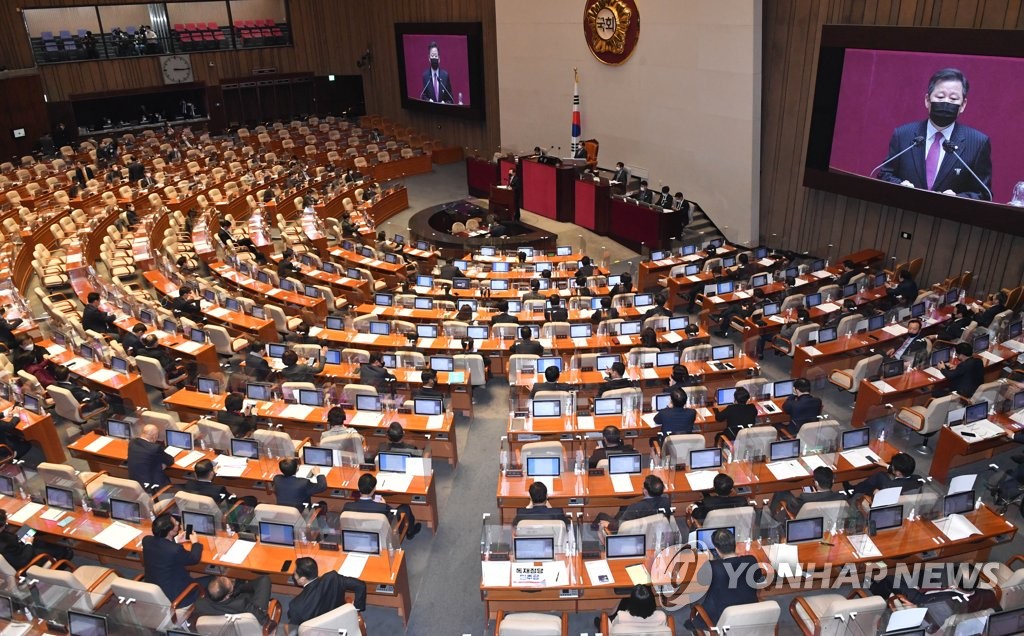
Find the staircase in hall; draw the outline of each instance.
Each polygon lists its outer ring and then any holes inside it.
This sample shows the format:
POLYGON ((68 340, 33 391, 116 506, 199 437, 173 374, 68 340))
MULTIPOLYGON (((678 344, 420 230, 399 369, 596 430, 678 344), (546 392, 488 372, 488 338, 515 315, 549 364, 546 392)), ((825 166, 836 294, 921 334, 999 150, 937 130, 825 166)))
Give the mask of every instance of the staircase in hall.
POLYGON ((681 240, 683 244, 695 244, 705 242, 719 238, 724 238, 723 234, 700 207, 694 204, 691 209, 691 221, 683 230, 681 240))

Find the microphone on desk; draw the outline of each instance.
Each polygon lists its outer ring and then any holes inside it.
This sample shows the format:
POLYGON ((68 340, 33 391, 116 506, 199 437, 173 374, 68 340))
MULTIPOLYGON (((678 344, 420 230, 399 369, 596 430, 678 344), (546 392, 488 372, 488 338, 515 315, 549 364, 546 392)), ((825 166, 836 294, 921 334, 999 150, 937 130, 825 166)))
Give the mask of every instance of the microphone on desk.
POLYGON ((924 136, 919 135, 913 138, 912 143, 902 150, 891 157, 888 158, 869 172, 869 177, 874 177, 875 172, 912 149, 917 147, 923 144, 925 140, 924 136))
POLYGON ((951 153, 968 171, 984 189, 988 195, 988 200, 992 202, 993 198, 992 193, 988 186, 984 183, 971 167, 965 162, 957 151, 958 147, 949 141, 945 141, 943 144, 943 149, 947 152, 951 153))

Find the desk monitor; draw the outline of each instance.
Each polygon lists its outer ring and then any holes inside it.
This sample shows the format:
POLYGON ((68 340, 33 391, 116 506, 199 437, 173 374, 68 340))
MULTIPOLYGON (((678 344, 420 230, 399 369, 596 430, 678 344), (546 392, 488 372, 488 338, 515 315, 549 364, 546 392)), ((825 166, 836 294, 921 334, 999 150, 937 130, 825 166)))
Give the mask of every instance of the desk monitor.
POLYGON ((688 245, 683 245, 681 249, 681 255, 685 256, 695 254, 697 250, 698 246, 693 244, 688 245))
POLYGON ((218 394, 221 392, 220 381, 215 378, 203 377, 201 376, 197 378, 197 388, 198 392, 206 394, 218 394))
POLYGON ((883 379, 897 377, 903 375, 905 368, 905 361, 901 359, 883 363, 881 373, 883 379))
POLYGON ((623 321, 619 326, 618 335, 638 335, 641 331, 641 322, 637 320, 635 321, 623 321))
POLYGON ((821 271, 825 269, 825 261, 822 259, 817 259, 812 262, 810 266, 810 271, 815 272, 821 271))
POLYGON ((674 316, 669 318, 668 327, 670 331, 676 331, 686 329, 689 325, 689 321, 688 316, 674 316))
POLYGON ((723 258, 722 265, 725 268, 730 268, 736 266, 736 258, 733 256, 728 256, 723 258))
POLYGON ((356 401, 355 406, 357 411, 362 411, 381 412, 381 406, 380 397, 377 395, 356 395, 356 401))
POLYGON ((246 398, 251 400, 266 401, 270 401, 272 398, 273 385, 268 383, 246 383, 246 398))
POLYGON ((972 344, 973 349, 974 353, 979 353, 988 349, 990 344, 990 338, 989 334, 984 334, 973 339, 972 344))
POLYGON ((857 295, 857 288, 856 284, 849 284, 844 286, 841 292, 843 298, 848 298, 857 295))
POLYGON ((494 280, 490 280, 490 291, 507 291, 509 288, 509 281, 506 279, 498 279, 494 280))
POLYGON ((735 540, 735 527, 716 527, 714 528, 702 528, 697 530, 695 534, 695 542, 699 549, 710 551, 715 549, 712 539, 714 533, 720 530, 727 530, 733 537, 735 540))
POLYGON ((822 344, 834 341, 838 338, 837 327, 823 327, 818 330, 818 343, 822 344))
POLYGON ((622 414, 623 410, 622 398, 618 397, 612 397, 608 398, 595 398, 593 412, 594 416, 605 415, 615 415, 622 414))
POLYGON ((471 299, 461 299, 461 298, 456 301, 456 309, 460 310, 464 307, 469 307, 471 312, 476 312, 478 309, 478 301, 471 299))
POLYGON ((950 288, 945 294, 941 303, 945 305, 950 305, 954 304, 958 301, 960 289, 956 288, 950 288))
POLYGON ((787 544, 794 544, 812 541, 822 541, 824 530, 824 517, 812 517, 813 518, 787 520, 786 539, 787 544))
POLYGON ((516 314, 522 311, 522 301, 517 299, 508 299, 509 313, 512 314, 516 314))
POLYGON ((528 457, 526 460, 526 468, 527 476, 532 477, 542 477, 546 476, 555 477, 560 476, 561 458, 556 456, 550 457, 539 456, 537 457, 528 457))
POLYGON ((943 500, 943 517, 953 514, 965 514, 974 510, 975 500, 973 489, 967 491, 945 496, 943 500))
POLYGON ((123 358, 116 356, 111 356, 111 369, 116 372, 126 374, 129 372, 129 365, 127 360, 123 358))
POLYGON ((470 289, 470 279, 465 277, 457 277, 452 279, 452 283, 453 289, 460 290, 466 290, 470 289))
POLYGON ((437 338, 438 334, 438 327, 434 324, 416 324, 416 334, 418 338, 427 338, 425 339, 437 338))
POLYGON ((1012 339, 1016 338, 1020 336, 1022 332, 1022 324, 1024 324, 1024 321, 1020 320, 1017 320, 1010 323, 1007 328, 1007 338, 1012 339))
POLYGON ((147 309, 143 309, 139 311, 138 318, 143 323, 150 325, 154 325, 155 316, 154 312, 147 309))
POLYGON ((664 251, 655 251, 650 253, 650 261, 659 261, 672 255, 670 250, 666 250, 664 251))
POLYGON ((732 293, 734 289, 734 281, 724 281, 717 284, 716 291, 718 295, 724 295, 722 294, 732 293))
POLYGON ((356 280, 362 280, 362 273, 356 268, 346 268, 346 277, 356 280))
POLYGON ((95 359, 96 355, 95 351, 92 346, 83 344, 80 346, 79 353, 80 357, 84 358, 87 360, 92 361, 95 359))
POLYGON ((595 362, 596 371, 604 371, 610 368, 613 364, 621 359, 619 355, 608 354, 610 355, 598 355, 595 362))
POLYGON ((383 353, 382 356, 382 361, 385 368, 392 369, 398 369, 398 364, 397 355, 393 353, 383 353))
POLYGON ((413 401, 413 408, 414 414, 429 416, 440 415, 444 412, 443 405, 443 400, 438 398, 415 398, 413 401))
POLYGON ((762 309, 762 315, 767 318, 776 315, 780 313, 780 304, 773 302, 764 305, 762 309))
POLYGON ((539 282, 539 289, 543 291, 548 290, 552 288, 552 283, 551 279, 543 278, 538 279, 534 279, 539 282))
POLYGON ((322 390, 316 389, 304 389, 300 388, 298 391, 298 403, 301 405, 313 407, 322 407, 324 404, 324 394, 322 390))
POLYGON ((107 621, 106 617, 78 611, 74 610, 68 610, 68 614, 67 627, 69 636, 107 636, 108 632, 107 621))
POLYGON ((462 272, 466 272, 468 269, 470 264, 468 260, 459 259, 453 261, 452 264, 462 272))
POLYGON ((596 296, 590 298, 590 308, 593 312, 603 308, 602 297, 596 296))
POLYGON ((281 290, 288 292, 294 292, 295 286, 292 281, 285 278, 281 278, 279 282, 279 286, 281 290))
POLYGON ((429 365, 432 370, 437 371, 451 372, 454 371, 454 359, 450 356, 430 356, 429 361, 429 365))
POLYGON ((886 282, 887 275, 883 272, 882 272, 875 275, 872 280, 872 288, 876 288, 885 286, 886 282))
POLYGON ((376 306, 390 307, 393 305, 394 299, 394 295, 389 293, 376 293, 374 297, 374 302, 376 306))
POLYGON ((340 331, 345 329, 344 323, 344 319, 342 317, 334 316, 327 316, 326 319, 326 328, 332 330, 338 330, 340 331))
POLYGON ((483 256, 491 257, 495 256, 497 252, 496 247, 492 246, 480 246, 480 255, 483 256))
POLYGON ((770 445, 770 453, 769 455, 770 461, 781 461, 796 458, 800 456, 801 444, 799 439, 792 439, 773 442, 770 445))
POLYGON ((241 306, 238 300, 233 298, 225 298, 224 307, 226 309, 229 311, 238 312, 241 310, 241 306))
POLYGON ((429 244, 425 241, 416 241, 415 245, 415 249, 422 251, 430 251, 429 244))
POLYGON ((514 540, 514 553, 513 557, 515 561, 550 561, 554 559, 555 551, 553 537, 516 537, 514 540))
POLYGON ((700 274, 700 265, 696 264, 689 264, 684 267, 684 275, 689 276, 694 276, 700 274))
POLYGON ((806 307, 811 308, 816 307, 822 303, 822 295, 819 293, 815 293, 811 294, 808 294, 805 299, 806 301, 806 307))
POLYGON ((730 359, 735 357, 735 344, 716 346, 712 348, 712 360, 717 361, 730 359))
POLYGON ((8 596, 0 596, 0 620, 13 621, 13 604, 12 599, 8 596))
POLYGON ((260 283, 267 284, 271 284, 271 279, 268 273, 261 270, 256 271, 256 278, 260 283))
POLYGON ((843 450, 848 450, 870 446, 870 429, 866 427, 863 428, 854 429, 842 432, 842 446, 843 450))
POLYGON ((283 355, 283 354, 287 349, 286 345, 282 344, 278 344, 268 343, 266 346, 267 356, 276 359, 280 359, 283 355))
POLYGON ((321 268, 325 273, 334 275, 338 273, 338 267, 334 263, 328 262, 324 262, 321 268))
POLYGON ((764 259, 768 257, 769 251, 767 247, 761 246, 754 249, 754 259, 759 260, 764 259))
POLYGON ((74 496, 72 490, 49 485, 45 485, 45 495, 46 505, 51 507, 58 508, 65 510, 74 510, 74 496))
POLYGON ((409 455, 399 453, 381 452, 377 455, 378 469, 383 472, 405 473, 407 468, 406 463, 409 455))
POLYGON ((609 475, 622 474, 640 474, 642 470, 641 456, 640 453, 616 453, 607 455, 609 475))
POLYGON ((341 364, 342 358, 341 349, 327 349, 325 359, 325 363, 335 365, 341 364))
POLYGON ((263 543, 286 546, 294 546, 295 542, 294 537, 294 526, 287 524, 259 521, 259 541, 263 543))
POLYGON ((948 363, 951 359, 953 351, 952 347, 944 347, 942 348, 938 348, 933 351, 930 356, 930 366, 936 366, 941 363, 948 363))
POLYGON ((986 419, 989 407, 988 401, 982 401, 975 404, 970 405, 966 407, 965 416, 965 423, 967 424, 986 419))
POLYGON ((876 531, 900 527, 903 521, 903 504, 890 505, 871 509, 869 515, 869 525, 873 524, 876 531))
POLYGON ((790 267, 785 270, 785 277, 788 279, 796 279, 799 275, 799 269, 796 267, 790 267))
POLYGON ((735 400, 734 396, 736 389, 735 387, 731 388, 721 388, 717 390, 715 399, 716 405, 723 406, 732 404, 735 400))
POLYGON ((390 323, 383 321, 369 321, 369 333, 375 335, 390 335, 390 323))
POLYGON ((876 331, 883 328, 885 325, 885 314, 878 314, 868 318, 868 323, 867 327, 868 331, 876 331))
POLYGON ((989 616, 987 626, 986 636, 1012 636, 1024 633, 1024 608, 1017 609, 995 613, 989 616))
POLYGON ((699 449, 690 451, 690 462, 689 466, 690 470, 695 470, 715 468, 719 468, 722 463, 722 449, 716 448, 699 449))
POLYGON ((361 250, 361 255, 367 258, 374 259, 377 257, 373 249, 368 246, 364 246, 361 250))
POLYGON ((920 317, 924 315, 925 311, 925 303, 923 302, 912 304, 911 309, 911 317, 920 317))
POLYGON ((751 285, 756 288, 765 286, 769 284, 768 274, 758 274, 753 276, 751 280, 751 285))
POLYGON ((572 253, 572 246, 566 245, 561 246, 556 246, 556 256, 570 256, 572 253))
POLYGON ((643 558, 646 554, 646 534, 630 534, 628 535, 609 535, 606 539, 606 556, 608 559, 631 558, 643 558))
POLYGON ((352 530, 344 529, 341 533, 341 539, 342 551, 349 553, 355 553, 375 555, 380 553, 380 540, 379 535, 375 532, 352 530))
POLYGON ((39 398, 29 393, 24 393, 22 396, 22 406, 27 410, 37 415, 41 415, 43 410, 39 398))
POLYGON ((193 437, 190 432, 167 429, 165 431, 165 437, 167 446, 175 447, 191 451, 194 447, 193 437))
POLYGON ((1012 398, 1012 404, 1011 409, 1015 411, 1024 408, 1024 389, 1014 394, 1012 398))
POLYGON ((550 367, 554 367, 561 372, 563 368, 563 362, 561 357, 539 357, 537 360, 537 373, 542 374, 550 367))
POLYGON ((13 477, 5 475, 0 475, 0 494, 8 496, 15 496, 15 483, 13 477))
POLYGON ((434 283, 434 277, 427 275, 417 275, 415 281, 415 286, 419 287, 432 288, 434 283))
POLYGON ((313 446, 304 446, 302 450, 302 458, 303 464, 327 468, 331 468, 334 464, 333 459, 333 449, 313 446))
POLYGON ((561 400, 557 399, 549 400, 538 400, 534 399, 531 404, 533 418, 561 417, 561 400))
POLYGON ((259 459, 259 444, 257 440, 238 438, 232 438, 230 442, 230 447, 231 455, 235 457, 243 457, 251 459, 259 459))
POLYGON ((570 324, 570 338, 589 338, 592 334, 592 325, 588 323, 584 323, 580 324, 570 324))
POLYGON ((533 258, 535 251, 533 247, 527 246, 520 246, 515 249, 516 254, 521 253, 525 254, 527 259, 533 258))
POLYGON ((647 293, 641 294, 635 294, 634 298, 633 303, 635 307, 641 307, 654 305, 654 298, 653 294, 647 293))
POLYGON ((108 419, 107 424, 108 436, 121 439, 130 440, 132 436, 131 426, 127 422, 114 419, 108 419))
POLYGON ((125 500, 111 497, 110 502, 110 515, 112 519, 123 521, 130 523, 139 523, 142 518, 142 512, 140 503, 136 501, 125 500))
POLYGON ((657 367, 670 367, 675 365, 679 362, 680 356, 680 352, 675 350, 671 350, 669 351, 661 351, 656 354, 655 363, 657 367))
POLYGON ((541 273, 545 271, 552 271, 552 264, 549 262, 543 261, 545 262, 539 262, 535 263, 534 268, 536 273, 541 273))
POLYGON ((487 326, 483 325, 471 325, 467 327, 467 336, 473 340, 485 340, 489 339, 489 330, 487 326))
POLYGON ((414 309, 419 310, 433 310, 434 306, 433 299, 428 297, 416 297, 414 300, 414 309))

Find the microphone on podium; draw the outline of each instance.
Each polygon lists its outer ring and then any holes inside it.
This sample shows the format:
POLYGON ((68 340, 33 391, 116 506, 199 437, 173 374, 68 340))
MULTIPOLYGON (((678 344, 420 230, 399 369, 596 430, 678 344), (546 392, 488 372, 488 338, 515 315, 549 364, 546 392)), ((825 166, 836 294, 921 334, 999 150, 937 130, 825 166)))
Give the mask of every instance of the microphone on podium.
POLYGON ((951 153, 968 171, 984 189, 988 195, 988 200, 992 202, 993 198, 992 193, 988 186, 984 183, 971 167, 964 161, 957 151, 958 147, 949 141, 945 141, 943 144, 943 149, 947 152, 951 153))
POLYGON ((924 136, 919 135, 913 138, 912 143, 902 150, 891 157, 890 157, 874 168, 869 173, 868 177, 874 177, 875 172, 912 149, 917 147, 923 144, 925 140, 924 136))

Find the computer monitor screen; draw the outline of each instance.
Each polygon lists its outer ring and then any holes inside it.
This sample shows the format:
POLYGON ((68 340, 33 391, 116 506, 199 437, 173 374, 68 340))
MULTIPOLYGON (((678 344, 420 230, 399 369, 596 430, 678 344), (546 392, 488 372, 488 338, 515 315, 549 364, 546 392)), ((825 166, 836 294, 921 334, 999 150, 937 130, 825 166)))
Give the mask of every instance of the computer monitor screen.
POLYGON ((673 351, 661 351, 656 354, 656 367, 664 367, 673 366, 679 362, 680 355, 680 351, 673 351))
POLYGON ((608 472, 610 475, 619 474, 639 474, 642 472, 641 455, 638 453, 617 453, 607 455, 608 463, 608 472))
POLYGON ((397 355, 392 353, 383 353, 382 356, 382 360, 384 367, 390 369, 394 369, 398 368, 397 355))
POLYGON ((882 378, 890 378, 899 376, 903 374, 905 369, 905 364, 903 360, 896 360, 883 363, 882 368, 882 378))
POLYGON ((885 326, 885 314, 879 314, 874 316, 869 317, 867 326, 868 331, 875 331, 881 329, 885 326))
POLYGON ((133 501, 111 498, 110 501, 110 517, 116 520, 132 523, 137 523, 141 521, 142 517, 141 507, 138 501, 133 501))
POLYGON ((416 249, 423 251, 429 251, 429 246, 427 242, 425 241, 417 241, 415 244, 416 249))
POLYGON ((722 406, 732 404, 735 400, 734 395, 737 388, 733 387, 731 388, 721 388, 716 391, 716 396, 715 400, 716 404, 722 406))
POLYGON ((993 613, 988 619, 986 636, 1012 636, 1024 633, 1024 608, 1020 608, 1008 611, 993 613))
POLYGON ((935 349, 930 356, 930 366, 936 366, 942 363, 946 363, 951 360, 953 349, 949 347, 935 349))
POLYGON ((606 539, 606 557, 610 559, 625 558, 643 558, 646 554, 646 534, 629 534, 627 535, 609 535, 606 539))
POLYGON ((834 341, 836 340, 838 335, 836 327, 824 327, 818 330, 818 343, 822 344, 834 341))
POLYGON ((265 310, 264 308, 256 305, 251 306, 251 314, 253 318, 260 320, 266 320, 265 310))
POLYGON ((344 320, 342 317, 334 316, 327 316, 326 319, 326 328, 332 330, 344 330, 344 320))
POLYGON ((443 400, 435 398, 417 398, 413 400, 413 407, 415 415, 423 415, 427 416, 440 415, 443 413, 443 400))
POLYGON ((270 276, 267 272, 261 271, 256 271, 256 279, 260 282, 266 284, 270 284, 271 281, 270 276))
POLYGON ((722 263, 723 267, 728 268, 734 267, 736 264, 736 258, 732 256, 727 256, 729 257, 724 257, 722 263))
POLYGON ((14 496, 15 492, 15 487, 14 480, 12 477, 4 475, 0 475, 0 493, 9 496, 14 496))
POLYGON ((509 313, 514 314, 518 313, 522 311, 522 301, 518 300, 508 300, 509 309, 509 313))
POLYGON ((418 324, 416 327, 416 333, 418 338, 436 338, 438 333, 438 329, 437 325, 431 324, 418 324))
POLYGON ((886 283, 886 279, 887 277, 885 273, 879 273, 874 276, 872 283, 873 283, 872 287, 875 288, 884 286, 886 283))
POLYGON ((664 393, 653 396, 653 404, 656 411, 668 408, 671 402, 671 394, 664 393))
POLYGON ((911 308, 911 317, 919 317, 924 315, 925 311, 925 302, 920 302, 912 305, 911 308))
POLYGON ((722 460, 722 452, 720 448, 710 448, 706 449, 690 450, 690 469, 693 470, 713 468, 717 468, 721 466, 722 460))
POLYGON ((224 308, 230 311, 236 312, 240 311, 241 307, 239 301, 236 299, 230 298, 226 298, 224 304, 224 308))
POLYGON ((111 356, 111 367, 113 371, 124 374, 128 372, 129 365, 127 360, 123 358, 116 356, 111 356))
POLYGON ((213 515, 209 514, 184 511, 182 513, 182 526, 187 526, 191 525, 196 533, 203 535, 212 536, 216 534, 217 528, 217 522, 213 515))
POLYGON ((463 272, 465 272, 469 267, 469 261, 460 259, 453 261, 453 265, 463 272))
POLYGON ((375 532, 352 530, 341 530, 342 550, 347 553, 376 554, 380 554, 380 542, 379 535, 375 532))
POLYGON ((480 255, 483 256, 492 257, 496 255, 497 251, 494 246, 480 246, 480 255))
POLYGON ((273 385, 262 383, 246 383, 246 398, 252 400, 267 401, 271 400, 273 385))
POLYGON ((454 371, 454 361, 453 357, 447 356, 430 356, 429 361, 430 368, 435 371, 440 371, 449 372, 454 371))
POLYGON ((121 439, 131 439, 132 434, 130 425, 124 421, 113 419, 108 419, 107 424, 107 431, 109 436, 121 439))
POLYGON ((592 334, 592 325, 588 323, 581 324, 570 324, 570 338, 589 338, 592 334))
POLYGON ((548 417, 561 417, 561 400, 556 399, 554 400, 532 400, 532 415, 537 418, 548 417))
POLYGON ((690 244, 692 245, 686 245, 682 246, 681 251, 681 255, 685 256, 695 254, 699 246, 690 244))
POLYGON ((148 310, 143 309, 139 311, 138 317, 141 322, 152 325, 154 322, 155 316, 153 312, 148 310))
POLYGON ((541 357, 537 359, 537 373, 543 374, 548 367, 554 367, 561 372, 562 370, 562 359, 559 357, 541 357))
POLYGON ((390 335, 390 325, 388 322, 380 321, 369 321, 369 333, 375 335, 390 335))
POLYGON ((42 406, 39 399, 35 396, 27 393, 22 394, 22 406, 27 410, 37 415, 42 414, 42 406))
POLYGON ((11 598, 7 596, 0 596, 0 620, 12 621, 13 617, 13 603, 11 598))
POLYGON ((593 312, 603 308, 602 297, 595 296, 590 298, 590 308, 593 312))
POLYGON ((810 266, 810 271, 815 272, 820 271, 825 269, 825 264, 823 259, 817 259, 812 262, 810 266))
POLYGON ((796 267, 790 267, 785 270, 785 278, 797 278, 799 275, 799 269, 796 267))
POLYGON ((329 448, 316 447, 312 446, 303 446, 303 464, 329 468, 333 466, 333 449, 329 448))
POLYGON ((700 265, 696 264, 689 264, 684 267, 684 275, 689 276, 694 276, 700 273, 700 265))
POLYGON ((1012 410, 1016 410, 1024 408, 1024 389, 1014 394, 1012 398, 1012 410))
POLYGON ((294 526, 287 524, 259 521, 259 539, 261 543, 286 546, 294 546, 294 526))
POLYGON ((792 459, 800 456, 800 440, 797 439, 772 442, 770 445, 770 461, 778 461, 792 459))
POLYGON ((84 344, 80 346, 79 355, 87 360, 91 361, 95 359, 95 350, 90 346, 84 344))
POLYGON ((824 528, 824 517, 811 517, 813 518, 787 520, 786 537, 788 544, 794 544, 811 541, 819 541, 823 538, 824 528))
POLYGON ((232 438, 230 444, 231 455, 235 457, 243 457, 251 459, 259 459, 259 445, 257 441, 252 439, 232 438))
POLYGON ((416 297, 414 301, 414 308, 418 310, 433 310, 433 299, 426 297, 416 297))
POLYGON ((220 381, 214 378, 204 377, 201 376, 197 378, 197 390, 201 393, 212 394, 216 394, 220 393, 220 381))
POLYGON ((966 407, 965 419, 965 423, 970 423, 988 418, 987 416, 989 405, 988 401, 982 401, 975 404, 970 405, 966 407))
POLYGON ((547 290, 551 289, 552 283, 551 279, 544 278, 536 279, 539 284, 539 290, 547 290))
POLYGON ((481 325, 472 325, 467 328, 467 336, 473 340, 487 340, 489 337, 489 331, 487 326, 481 325))
POLYGON ((526 460, 526 468, 527 476, 531 477, 552 476, 558 476, 560 472, 561 457, 528 457, 526 460))
POLYGON ((405 454, 382 452, 377 455, 378 467, 380 471, 402 473, 406 473, 406 463, 409 456, 405 454))
POLYGON ((974 353, 979 353, 988 349, 990 344, 990 336, 987 334, 976 337, 973 340, 972 345, 974 353))
POLYGON ((620 323, 618 333, 620 335, 636 335, 640 333, 641 329, 641 321, 625 321, 620 323))
POLYGON ((69 489, 61 488, 49 485, 46 485, 45 492, 46 505, 66 510, 74 510, 74 500, 73 491, 69 489))
POLYGON ((505 273, 510 271, 510 263, 503 261, 499 261, 492 264, 492 271, 498 273, 505 273))
POLYGON ((326 353, 325 359, 325 363, 334 365, 341 364, 342 357, 341 356, 341 350, 337 349, 328 349, 326 353))
POLYGON ((869 524, 873 522, 876 531, 902 526, 903 516, 903 505, 899 504, 889 506, 885 506, 871 509, 869 515, 869 524))
POLYGON ((780 312, 780 303, 768 303, 763 306, 762 312, 764 317, 770 317, 776 315, 780 312))
POLYGON ((460 310, 464 307, 468 307, 470 311, 475 312, 478 308, 478 303, 476 300, 466 299, 458 299, 456 303, 457 310, 460 310))
POLYGON ((735 357, 735 345, 730 344, 726 345, 716 346, 712 348, 712 359, 715 361, 730 359, 735 357))
POLYGON ((1020 320, 1017 320, 1008 324, 1007 331, 1007 337, 1010 339, 1016 338, 1020 336, 1022 332, 1022 324, 1024 324, 1024 321, 1020 320))
POLYGON ((434 280, 433 276, 425 275, 418 275, 416 278, 416 286, 429 288, 433 287, 434 280))
POLYGON ((658 261, 668 257, 671 255, 671 251, 655 251, 650 253, 650 259, 653 261, 658 261))
POLYGON ((554 559, 554 537, 516 537, 514 540, 514 561, 550 561, 554 559))
POLYGON ((596 359, 596 370, 600 371, 604 371, 610 368, 613 364, 621 359, 619 355, 599 355, 596 359))
POLYGON ((593 411, 595 416, 600 415, 612 415, 621 414, 623 411, 622 399, 618 397, 611 398, 596 398, 594 401, 594 406, 593 411))
POLYGON ((669 318, 669 330, 674 331, 685 329, 689 326, 689 321, 688 316, 676 316, 669 318))
POLYGON ((822 300, 822 294, 818 293, 806 295, 806 305, 809 309, 817 306, 821 304, 822 300))
POLYGON ((326 273, 334 275, 338 273, 338 268, 335 264, 328 262, 324 262, 322 265, 322 270, 326 273))
POLYGON ((362 279, 362 275, 360 271, 356 268, 346 268, 346 276, 351 279, 360 280, 362 279))
POLYGON ((283 356, 283 354, 287 349, 286 345, 280 344, 267 344, 266 347, 268 357, 279 359, 283 356))
POLYGON ((974 492, 973 489, 967 491, 945 496, 943 502, 943 515, 948 516, 952 514, 964 514, 973 510, 975 503, 974 492))
POLYGON ((870 429, 866 427, 842 432, 842 449, 847 450, 869 446, 870 441, 870 429))
POLYGON ((768 255, 769 251, 767 247, 757 247, 754 251, 754 258, 758 260, 765 259, 768 255))
POLYGON ((457 277, 452 280, 453 288, 459 290, 465 290, 470 288, 470 279, 465 277, 457 277))
POLYGON ((381 403, 378 395, 356 395, 356 410, 361 411, 370 411, 377 412, 381 411, 381 403))
POLYGON ((490 289, 493 291, 507 291, 509 288, 509 281, 506 279, 498 279, 490 281, 490 289))
POLYGON ((381 293, 377 293, 375 296, 375 305, 380 306, 389 307, 393 305, 394 298, 393 294, 381 293))
POLYGON ((280 289, 288 292, 292 292, 295 290, 295 286, 293 282, 285 278, 281 278, 279 282, 280 289))
POLYGON ((842 297, 847 298, 857 295, 857 286, 854 284, 849 284, 842 288, 842 297))
POLYGON ((193 450, 193 437, 191 432, 166 429, 165 433, 167 446, 175 447, 187 450, 193 450))
POLYGON ((732 293, 734 289, 734 281, 725 281, 718 283, 717 287, 717 291, 718 295, 724 295, 722 294, 732 293))
POLYGON ((756 288, 757 287, 761 287, 766 285, 769 283, 768 274, 759 274, 752 277, 751 281, 751 285, 756 288))
POLYGON ((68 610, 68 619, 67 628, 69 636, 107 636, 108 632, 106 617, 73 610, 68 610))
POLYGON ((642 294, 636 294, 634 297, 634 306, 638 307, 649 306, 654 304, 654 298, 653 294, 647 293, 642 294))
POLYGON ((322 407, 324 403, 324 395, 321 390, 313 389, 300 389, 298 391, 298 403, 302 405, 314 407, 322 407))

